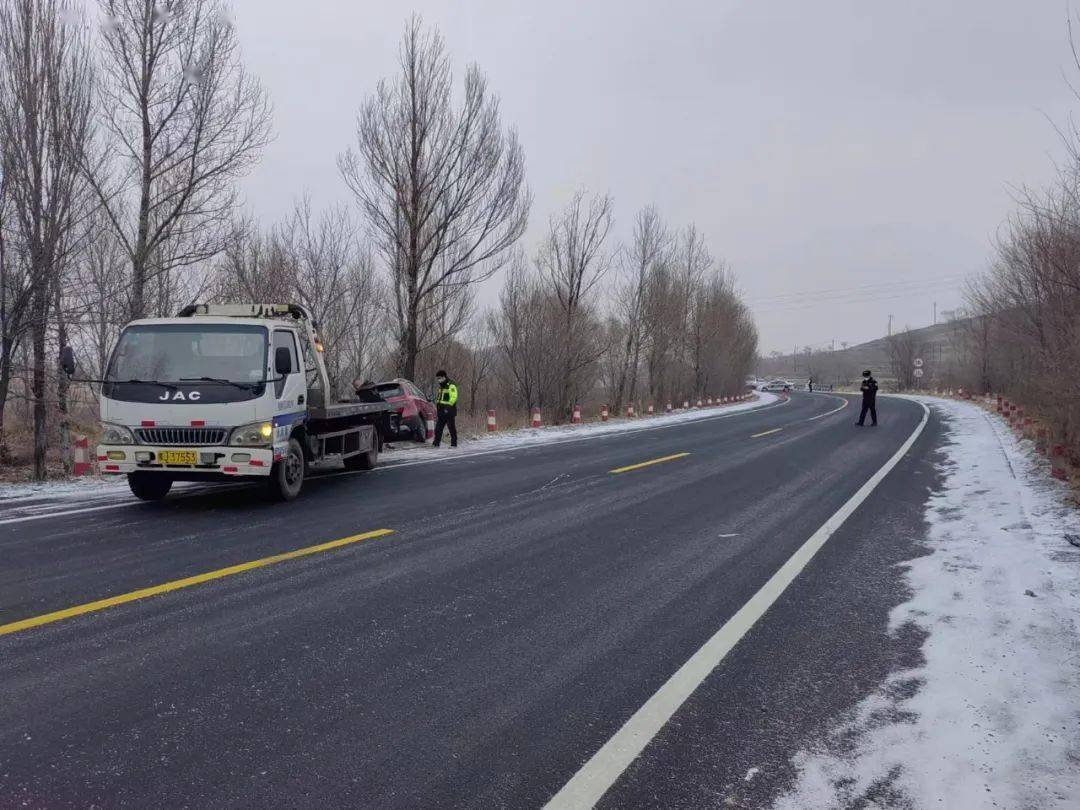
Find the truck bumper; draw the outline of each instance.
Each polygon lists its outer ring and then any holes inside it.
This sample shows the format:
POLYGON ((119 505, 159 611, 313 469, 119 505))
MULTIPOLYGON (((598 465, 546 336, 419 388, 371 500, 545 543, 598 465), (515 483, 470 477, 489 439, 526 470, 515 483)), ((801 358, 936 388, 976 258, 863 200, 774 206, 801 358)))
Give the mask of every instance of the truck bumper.
POLYGON ((274 461, 274 452, 273 448, 219 447, 159 447, 144 445, 98 445, 96 454, 101 472, 105 474, 126 474, 140 471, 181 474, 190 481, 205 475, 208 479, 223 476, 254 476, 265 477, 269 475, 274 461), (166 462, 176 460, 163 457, 162 453, 194 453, 196 464, 166 462))

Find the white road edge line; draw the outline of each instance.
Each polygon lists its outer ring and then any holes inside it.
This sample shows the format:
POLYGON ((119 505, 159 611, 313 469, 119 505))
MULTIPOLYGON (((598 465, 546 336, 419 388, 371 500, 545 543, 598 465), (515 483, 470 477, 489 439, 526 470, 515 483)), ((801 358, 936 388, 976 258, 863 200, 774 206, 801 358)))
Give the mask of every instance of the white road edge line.
POLYGON ((840 406, 828 412, 810 418, 806 421, 813 421, 824 418, 838 412, 848 406, 849 402, 848 398, 839 397, 843 403, 840 406))
MULTIPOLYGON (((615 438, 631 433, 660 430, 756 413, 788 404, 791 400, 779 398, 773 402, 732 412, 705 416, 699 419, 673 421, 666 424, 641 426, 619 431, 602 431, 591 435, 587 432, 581 435, 509 447, 465 452, 426 459, 414 459, 397 462, 391 461, 370 471, 343 471, 320 474, 311 481, 349 475, 359 475, 402 468, 417 465, 464 459, 501 453, 517 452, 574 442, 607 438, 615 438)), ((146 505, 140 501, 126 500, 122 502, 62 511, 44 512, 10 518, 0 519, 0 526, 11 524, 63 517, 80 514, 146 505)), ((255 486, 258 482, 243 481, 214 487, 205 491, 186 493, 172 497, 195 497, 209 495, 226 489, 255 486)))
POLYGON ((552 810, 591 808, 595 805, 706 678, 767 611, 830 538, 901 460, 922 433, 931 414, 925 403, 920 403, 924 411, 922 420, 897 452, 773 574, 770 578, 700 649, 670 677, 544 806, 552 810))

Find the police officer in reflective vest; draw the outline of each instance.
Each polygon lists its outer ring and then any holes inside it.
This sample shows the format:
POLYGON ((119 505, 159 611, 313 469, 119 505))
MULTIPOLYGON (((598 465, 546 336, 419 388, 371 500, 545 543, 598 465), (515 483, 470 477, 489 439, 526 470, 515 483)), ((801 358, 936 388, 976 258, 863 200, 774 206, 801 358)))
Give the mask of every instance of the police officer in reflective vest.
POLYGON ((437 418, 433 446, 438 447, 441 443, 444 427, 449 429, 450 447, 457 447, 456 412, 456 405, 458 398, 458 387, 447 375, 444 370, 439 370, 436 374, 436 380, 438 385, 437 404, 437 418))

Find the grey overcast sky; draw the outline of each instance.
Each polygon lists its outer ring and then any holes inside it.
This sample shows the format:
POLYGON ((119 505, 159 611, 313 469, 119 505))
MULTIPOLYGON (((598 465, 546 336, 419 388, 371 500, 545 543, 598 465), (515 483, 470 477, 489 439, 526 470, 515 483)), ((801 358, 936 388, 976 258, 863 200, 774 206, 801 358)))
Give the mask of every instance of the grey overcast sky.
MULTIPOLYGON (((355 0, 234 0, 234 15, 248 64, 274 99, 276 139, 243 188, 253 212, 268 222, 282 216, 299 193, 309 192, 317 206, 349 201, 335 166, 336 155, 353 141, 356 108, 380 78, 394 74, 403 22, 414 10, 442 31, 457 66, 476 61, 501 99, 505 122, 516 127, 524 144, 535 201, 525 247, 533 246, 548 220, 577 187, 609 192, 615 200, 618 240, 626 237, 636 210, 654 203, 672 227, 694 222, 705 234, 713 253, 731 263, 760 326, 762 352, 833 341, 857 342, 883 335, 890 313, 898 327, 929 324, 934 300, 941 311, 960 305, 959 281, 987 266, 995 233, 1012 208, 1011 187, 1049 183, 1065 151, 1050 122, 1064 123, 1079 106, 1065 78, 1080 82, 1069 61, 1065 0, 725 0, 665 3, 618 0, 359 2, 355 0)), ((497 280, 481 296, 492 301, 497 280)))

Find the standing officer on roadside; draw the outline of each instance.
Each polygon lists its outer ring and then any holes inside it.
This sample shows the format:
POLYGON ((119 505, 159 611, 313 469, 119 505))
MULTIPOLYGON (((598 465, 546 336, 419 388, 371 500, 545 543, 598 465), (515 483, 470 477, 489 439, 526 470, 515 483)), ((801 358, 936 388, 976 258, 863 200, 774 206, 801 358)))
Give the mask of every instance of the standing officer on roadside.
POLYGON ((457 447, 456 412, 456 405, 458 397, 458 386, 448 378, 446 371, 440 369, 436 374, 436 379, 438 386, 438 392, 436 401, 437 409, 437 417, 433 447, 439 447, 442 439, 444 427, 449 429, 451 447, 457 447))
POLYGON ((870 370, 863 371, 863 380, 861 384, 862 402, 862 406, 860 416, 857 425, 863 427, 868 410, 872 419, 872 426, 877 426, 876 401, 876 396, 878 389, 878 382, 873 378, 870 370))

